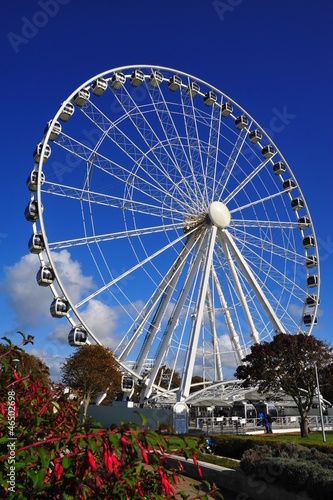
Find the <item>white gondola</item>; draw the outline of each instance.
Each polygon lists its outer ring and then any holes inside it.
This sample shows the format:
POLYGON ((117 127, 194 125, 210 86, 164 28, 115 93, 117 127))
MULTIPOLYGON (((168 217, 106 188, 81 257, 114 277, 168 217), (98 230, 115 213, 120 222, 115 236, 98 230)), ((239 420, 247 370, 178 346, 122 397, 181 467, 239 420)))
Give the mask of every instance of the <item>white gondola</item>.
POLYGON ((318 260, 316 255, 311 255, 306 257, 306 267, 309 268, 313 268, 317 266, 318 264, 318 260))
POLYGON ((317 287, 318 285, 318 275, 314 274, 309 276, 308 276, 307 280, 307 284, 309 288, 317 287))
POLYGON ((298 219, 298 224, 300 229, 304 229, 305 228, 310 227, 311 223, 310 222, 310 218, 307 216, 303 216, 298 219))
POLYGON ((84 106, 89 99, 90 98, 90 94, 89 90, 85 89, 82 89, 78 91, 78 92, 74 97, 74 102, 76 106, 80 108, 84 106))
POLYGON ((168 82, 168 88, 172 91, 174 92, 175 91, 179 88, 182 83, 182 82, 181 78, 177 75, 171 76, 168 82))
POLYGON ((205 94, 203 99, 206 106, 210 107, 211 106, 217 101, 217 97, 215 93, 212 91, 210 91, 205 94))
POLYGON ((195 97, 200 90, 200 86, 195 82, 191 82, 186 89, 186 93, 188 96, 195 97))
POLYGON ((121 381, 121 390, 124 392, 131 392, 134 387, 134 380, 132 376, 124 375, 123 374, 121 381))
POLYGON ((275 154, 275 150, 272 145, 268 145, 262 148, 262 155, 263 155, 265 159, 269 159, 275 154))
POLYGON ((281 175, 286 171, 286 167, 284 163, 282 162, 278 162, 273 165, 273 171, 275 175, 281 175))
POLYGON ((68 341, 71 346, 81 346, 86 344, 87 342, 88 336, 86 330, 81 326, 76 326, 69 332, 68 337, 68 341))
POLYGON ((233 111, 233 106, 228 102, 223 104, 222 103, 221 109, 221 113, 223 117, 226 117, 230 115, 233 111))
POLYGON ((149 84, 154 88, 158 87, 162 82, 163 80, 163 75, 158 71, 156 71, 152 73, 149 78, 149 84))
POLYGON ((54 272, 51 266, 47 265, 43 265, 39 270, 36 276, 36 278, 38 285, 43 286, 48 286, 54 282, 55 276, 54 272))
POLYGON ((288 179, 283 182, 283 189, 286 191, 290 191, 296 188, 296 184, 293 179, 288 179))
POLYGON ((74 113, 75 108, 73 104, 71 103, 67 103, 64 107, 59 116, 59 119, 62 121, 67 122, 71 117, 74 113))
POLYGON ((304 202, 302 198, 299 197, 292 200, 291 201, 291 206, 294 211, 297 211, 303 208, 304 206, 304 202))
POLYGON ((140 70, 136 70, 131 74, 130 81, 131 85, 135 87, 137 87, 143 83, 145 77, 144 73, 140 70))
POLYGON ((304 248, 310 248, 315 246, 315 239, 313 235, 308 235, 310 236, 305 236, 303 239, 303 244, 304 248))
POLYGON ((245 115, 241 115, 235 119, 235 124, 237 128, 238 129, 240 130, 244 128, 248 125, 248 119, 245 115))
POLYGON ((50 312, 52 316, 52 317, 59 318, 66 316, 70 308, 70 306, 67 300, 66 300, 62 297, 56 297, 52 302, 50 306, 50 312))
MULTIPOLYGON (((26 184, 29 190, 32 191, 37 191, 37 185, 38 171, 34 170, 33 170, 27 179, 26 184)), ((45 181, 45 175, 42 171, 41 174, 41 186, 45 181)))
POLYGON ((102 78, 97 78, 94 82, 91 87, 91 89, 94 95, 99 96, 100 96, 104 93, 108 86, 108 81, 102 78))
MULTIPOLYGON (((50 141, 54 141, 58 136, 61 132, 61 125, 57 120, 53 125, 50 133, 49 138, 50 141)), ((50 120, 47 124, 44 130, 44 136, 46 135, 51 126, 52 122, 52 120, 50 120)))
POLYGON ((315 294, 310 294, 306 299, 306 305, 309 307, 315 307, 317 303, 318 305, 320 304, 320 300, 318 300, 318 296, 315 294))
MULTIPOLYGON (((34 222, 38 220, 39 216, 38 211, 38 205, 36 200, 31 200, 27 206, 25 210, 25 215, 26 219, 30 222, 34 222)), ((42 209, 43 211, 43 206, 42 209)))
POLYGON ((262 138, 262 134, 260 130, 258 129, 256 129, 250 132, 249 133, 249 138, 250 142, 254 144, 259 142, 262 138))
POLYGON ((113 74, 111 81, 111 85, 114 90, 118 90, 125 84, 126 78, 124 74, 120 72, 117 72, 113 74))
POLYGON ((303 319, 305 326, 309 326, 313 323, 315 325, 317 325, 318 319, 317 321, 317 317, 312 314, 305 314, 303 318, 303 319))
MULTIPOLYGON (((39 162, 41 158, 43 143, 39 143, 36 147, 33 154, 33 159, 36 161, 34 162, 39 162)), ((51 153, 51 148, 48 143, 47 145, 46 143, 43 159, 43 163, 50 157, 51 153)))
POLYGON ((45 246, 42 234, 38 232, 39 233, 33 233, 29 240, 28 245, 28 246, 30 253, 37 254, 41 253, 45 248, 45 246))

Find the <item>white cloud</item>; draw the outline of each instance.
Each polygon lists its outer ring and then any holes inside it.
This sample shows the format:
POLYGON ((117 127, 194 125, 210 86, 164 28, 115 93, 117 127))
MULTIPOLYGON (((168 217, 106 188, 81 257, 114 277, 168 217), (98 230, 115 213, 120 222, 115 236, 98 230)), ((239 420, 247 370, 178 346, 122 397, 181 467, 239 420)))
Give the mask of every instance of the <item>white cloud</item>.
POLYGON ((35 328, 40 326, 42 318, 45 320, 45 315, 47 315, 52 297, 50 291, 38 286, 35 278, 39 268, 39 263, 36 255, 29 254, 23 256, 17 263, 10 267, 5 267, 5 276, 0 285, 0 289, 1 293, 14 313, 15 319, 19 328, 33 327, 35 328))

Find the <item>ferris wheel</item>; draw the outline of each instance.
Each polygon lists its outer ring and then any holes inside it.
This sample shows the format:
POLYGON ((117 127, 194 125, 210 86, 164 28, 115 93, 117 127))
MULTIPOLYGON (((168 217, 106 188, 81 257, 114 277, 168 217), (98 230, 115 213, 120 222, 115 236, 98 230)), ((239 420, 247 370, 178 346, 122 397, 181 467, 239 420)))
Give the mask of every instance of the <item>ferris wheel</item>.
POLYGON ((142 395, 146 398, 170 391, 174 373, 179 374, 179 387, 174 391, 179 402, 189 397, 193 375, 199 375, 206 381, 222 381, 226 372, 241 363, 253 343, 268 341, 281 332, 310 334, 317 321, 320 282, 318 252, 312 220, 299 184, 283 156, 267 134, 245 110, 222 92, 198 78, 169 68, 142 65, 121 67, 99 74, 79 87, 63 102, 55 116, 46 126, 43 138, 34 151, 34 166, 27 181, 31 199, 24 213, 33 229, 28 248, 40 258, 37 284, 50 288, 54 297, 49 310, 54 318, 67 318, 70 324, 68 339, 73 347, 92 342, 111 346, 124 372, 142 382, 142 395))

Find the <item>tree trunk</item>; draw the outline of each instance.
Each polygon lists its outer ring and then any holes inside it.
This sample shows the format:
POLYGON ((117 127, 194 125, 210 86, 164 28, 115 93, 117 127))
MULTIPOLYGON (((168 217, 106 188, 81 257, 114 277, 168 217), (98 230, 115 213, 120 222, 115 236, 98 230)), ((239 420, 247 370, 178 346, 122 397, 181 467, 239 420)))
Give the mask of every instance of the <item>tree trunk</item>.
POLYGON ((89 393, 87 394, 85 394, 83 398, 83 410, 82 419, 82 423, 85 423, 86 419, 87 409, 88 409, 89 403, 91 398, 89 393))
POLYGON ((300 423, 301 433, 301 437, 308 437, 309 433, 308 424, 308 413, 303 410, 304 411, 300 412, 300 423))

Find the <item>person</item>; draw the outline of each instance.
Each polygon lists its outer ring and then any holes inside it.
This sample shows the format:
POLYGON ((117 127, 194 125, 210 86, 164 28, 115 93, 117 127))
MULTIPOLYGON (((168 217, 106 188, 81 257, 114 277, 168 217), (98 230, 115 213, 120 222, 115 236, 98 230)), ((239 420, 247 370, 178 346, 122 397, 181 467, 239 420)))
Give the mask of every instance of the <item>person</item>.
POLYGON ((272 433, 272 418, 270 413, 268 413, 267 418, 267 430, 268 428, 267 432, 269 433, 272 433))

